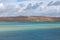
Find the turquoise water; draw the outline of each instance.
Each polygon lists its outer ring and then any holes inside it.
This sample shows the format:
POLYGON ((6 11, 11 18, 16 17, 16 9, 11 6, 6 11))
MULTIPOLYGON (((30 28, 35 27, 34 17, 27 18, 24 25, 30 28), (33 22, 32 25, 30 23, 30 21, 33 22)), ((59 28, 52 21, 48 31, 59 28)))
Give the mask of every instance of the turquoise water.
POLYGON ((60 22, 0 22, 0 40, 60 40, 60 22))
POLYGON ((13 25, 18 24, 20 24, 18 25, 23 24, 60 24, 60 22, 0 22, 0 25, 6 25, 6 24, 10 25, 8 24, 12 25, 15 24, 13 25))

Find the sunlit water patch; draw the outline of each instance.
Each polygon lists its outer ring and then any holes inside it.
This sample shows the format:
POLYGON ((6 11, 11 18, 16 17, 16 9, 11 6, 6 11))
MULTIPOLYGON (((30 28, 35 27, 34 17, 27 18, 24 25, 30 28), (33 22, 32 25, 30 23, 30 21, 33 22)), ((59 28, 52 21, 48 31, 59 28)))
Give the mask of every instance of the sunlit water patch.
POLYGON ((29 30, 42 29, 49 29, 56 28, 60 28, 60 24, 32 24, 20 25, 14 24, 16 25, 0 25, 0 30, 1 32, 6 31, 10 31, 23 30, 29 30))

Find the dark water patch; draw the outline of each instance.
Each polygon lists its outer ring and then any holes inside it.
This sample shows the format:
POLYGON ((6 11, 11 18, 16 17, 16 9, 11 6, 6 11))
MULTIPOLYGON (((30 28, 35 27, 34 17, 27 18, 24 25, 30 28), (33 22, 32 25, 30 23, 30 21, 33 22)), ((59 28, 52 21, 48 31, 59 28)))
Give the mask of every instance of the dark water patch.
POLYGON ((23 31, 25 30, 20 31, 16 31, 6 32, 0 32, 0 40, 60 40, 60 28, 55 28, 57 29, 44 29, 32 30, 27 30, 23 31))

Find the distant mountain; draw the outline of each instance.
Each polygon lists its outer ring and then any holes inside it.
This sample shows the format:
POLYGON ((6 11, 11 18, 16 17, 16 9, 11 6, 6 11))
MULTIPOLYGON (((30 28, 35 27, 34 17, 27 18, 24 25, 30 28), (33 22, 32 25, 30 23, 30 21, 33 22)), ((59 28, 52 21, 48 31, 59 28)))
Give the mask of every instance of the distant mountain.
POLYGON ((16 17, 0 17, 0 22, 60 22, 60 17, 52 17, 40 16, 18 16, 16 17))

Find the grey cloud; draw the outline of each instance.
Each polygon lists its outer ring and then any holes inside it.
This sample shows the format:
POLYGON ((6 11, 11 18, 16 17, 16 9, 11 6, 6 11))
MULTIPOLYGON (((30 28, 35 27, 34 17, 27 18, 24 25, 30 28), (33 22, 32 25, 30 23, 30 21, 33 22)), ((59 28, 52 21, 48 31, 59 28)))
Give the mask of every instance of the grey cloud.
POLYGON ((47 5, 50 6, 60 6, 60 1, 54 1, 56 2, 52 1, 47 5))

